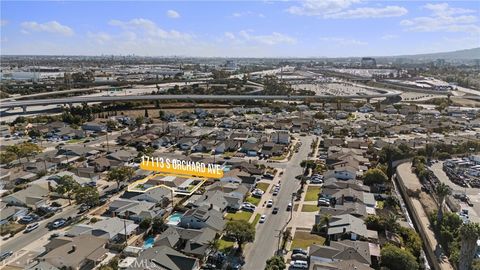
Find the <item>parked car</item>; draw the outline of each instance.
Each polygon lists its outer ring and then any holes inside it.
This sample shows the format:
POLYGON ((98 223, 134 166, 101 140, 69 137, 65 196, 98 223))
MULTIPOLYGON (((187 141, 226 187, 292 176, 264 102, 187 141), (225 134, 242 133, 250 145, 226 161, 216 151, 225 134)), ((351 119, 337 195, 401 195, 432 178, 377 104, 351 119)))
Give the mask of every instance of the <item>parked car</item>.
POLYGON ((266 215, 262 215, 259 220, 259 223, 264 223, 266 220, 266 215))
POLYGON ((49 228, 54 229, 56 229, 60 228, 66 224, 66 220, 64 219, 58 219, 54 220, 50 225, 49 228))
POLYGON ((26 233, 30 232, 38 228, 39 227, 39 223, 37 223, 39 222, 28 225, 24 231, 26 233))
POLYGON ((244 203, 241 208, 242 210, 247 211, 254 212, 255 210, 255 206, 248 203, 244 203))
POLYGON ((294 248, 292 251, 292 255, 295 254, 299 254, 308 255, 307 251, 304 250, 300 248, 294 248))
POLYGON ((297 254, 292 254, 291 257, 292 260, 297 260, 308 261, 308 255, 307 255, 300 253, 295 253, 297 254))
POLYGON ((32 222, 38 219, 38 216, 33 214, 29 214, 31 215, 27 215, 20 218, 18 222, 22 224, 27 224, 32 222))
POLYGON ((270 199, 270 201, 269 199, 266 206, 269 208, 273 207, 273 200, 270 199))
POLYGON ((324 198, 320 198, 318 201, 318 205, 321 206, 330 206, 330 200, 324 198))
POLYGON ((272 211, 273 214, 277 214, 279 210, 279 208, 278 207, 274 207, 272 211))
POLYGON ((252 196, 257 197, 261 197, 264 193, 264 191, 260 189, 254 189, 252 192, 252 196))
POLYGON ((299 269, 308 269, 308 262, 303 260, 294 260, 296 261, 291 261, 290 263, 291 267, 299 269))
POLYGON ((275 188, 273 191, 272 195, 275 196, 277 196, 279 192, 279 189, 275 188))
POLYGON ((9 257, 13 255, 13 252, 11 251, 5 251, 7 252, 3 252, 0 256, 0 261, 2 261, 9 257))

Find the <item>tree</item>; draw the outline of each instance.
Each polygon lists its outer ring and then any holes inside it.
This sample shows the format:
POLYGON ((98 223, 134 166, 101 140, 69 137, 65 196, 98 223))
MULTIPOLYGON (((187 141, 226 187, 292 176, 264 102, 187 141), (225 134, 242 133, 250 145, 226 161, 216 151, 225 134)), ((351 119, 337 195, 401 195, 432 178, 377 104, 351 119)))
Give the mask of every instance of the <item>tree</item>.
POLYGON ((207 243, 207 249, 209 250, 209 254, 213 254, 217 252, 219 250, 220 246, 220 242, 218 238, 217 237, 207 243))
POLYGON ((366 185, 381 184, 385 183, 388 179, 386 174, 381 170, 378 168, 373 168, 366 171, 363 177, 364 184, 366 185))
POLYGON ((282 270, 286 268, 286 265, 282 256, 274 256, 272 257, 266 261, 266 265, 265 270, 282 270))
POLYGON ((96 188, 88 186, 84 186, 77 189, 76 188, 75 195, 75 199, 79 205, 80 204, 82 203, 87 205, 92 206, 98 205, 99 201, 99 194, 96 188))
POLYGON ((471 269, 472 263, 477 250, 477 241, 480 236, 480 225, 477 223, 469 223, 463 224, 460 228, 460 232, 461 244, 459 260, 458 267, 459 270, 467 270, 471 269))
POLYGON ((152 221, 152 229, 154 233, 159 233, 163 231, 165 226, 163 219, 160 217, 154 217, 152 221))
POLYGON ((418 264, 415 257, 408 251, 402 249, 390 244, 386 244, 381 250, 381 265, 386 267, 391 270, 400 270, 409 269, 414 270, 419 268, 418 264))
POLYGON ((327 238, 326 240, 328 245, 330 242, 330 238, 328 234, 329 226, 330 228, 330 223, 332 219, 332 215, 330 214, 326 214, 322 216, 320 220, 320 223, 323 228, 324 225, 326 230, 325 230, 327 238))
POLYGON ((135 126, 136 128, 140 128, 142 124, 143 124, 145 119, 144 116, 139 116, 135 118, 135 126))
POLYGON ((65 194, 69 201, 69 204, 71 204, 71 200, 73 195, 78 188, 80 188, 80 185, 74 180, 72 176, 68 175, 64 175, 60 177, 60 178, 57 182, 58 184, 55 190, 56 193, 61 194, 65 194))
POLYGON ((229 236, 233 238, 234 238, 238 245, 238 253, 242 254, 242 245, 246 242, 253 242, 255 238, 255 227, 247 221, 243 220, 231 220, 233 221, 228 221, 225 227, 224 232, 229 236))
POLYGON ((143 219, 140 223, 139 226, 139 227, 144 230, 146 230, 150 227, 152 223, 152 219, 148 218, 143 219))
POLYGON ((291 228, 287 228, 287 230, 286 228, 282 235, 282 250, 285 249, 286 243, 291 240, 292 236, 291 232, 291 228))
POLYGON ((393 233, 394 233, 397 231, 398 227, 397 219, 398 219, 397 215, 394 215, 396 214, 390 212, 388 216, 384 219, 384 224, 386 232, 387 230, 393 233))
POLYGON ((120 188, 120 183, 128 180, 133 177, 134 173, 134 172, 133 168, 124 166, 120 167, 114 168, 109 171, 107 175, 107 181, 115 181, 117 184, 117 192, 120 188))
MULTIPOLYGON (((435 192, 439 200, 439 207, 437 217, 437 225, 441 224, 441 223, 443 219, 443 207, 444 201, 446 197, 447 196, 451 194, 451 190, 449 186, 444 183, 439 183, 436 187, 435 192)), ((437 226, 438 230, 440 227, 437 226)))

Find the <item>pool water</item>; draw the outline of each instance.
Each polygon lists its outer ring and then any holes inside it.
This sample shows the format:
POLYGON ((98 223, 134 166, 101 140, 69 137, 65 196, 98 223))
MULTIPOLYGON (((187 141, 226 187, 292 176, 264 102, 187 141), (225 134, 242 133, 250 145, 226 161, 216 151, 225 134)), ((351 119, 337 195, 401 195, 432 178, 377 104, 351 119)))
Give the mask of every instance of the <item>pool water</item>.
POLYGON ((183 213, 179 212, 173 212, 167 219, 167 224, 170 225, 177 225, 181 220, 182 215, 183 217, 183 213))
POLYGON ((147 238, 144 242, 143 247, 145 249, 147 249, 153 247, 154 243, 154 240, 156 240, 152 237, 147 238))

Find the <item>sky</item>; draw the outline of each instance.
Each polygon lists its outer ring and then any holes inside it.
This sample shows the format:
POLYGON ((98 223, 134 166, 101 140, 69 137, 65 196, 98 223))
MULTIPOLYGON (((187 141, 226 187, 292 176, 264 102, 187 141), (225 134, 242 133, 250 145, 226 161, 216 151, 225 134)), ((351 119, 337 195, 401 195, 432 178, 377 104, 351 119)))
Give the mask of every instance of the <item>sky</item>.
POLYGON ((321 0, 273 1, 269 0, 219 1, 178 1, 1 1, 0 54, 5 55, 19 54, 36 55, 119 55, 164 56, 241 57, 337 57, 360 56, 383 56, 441 52, 480 47, 480 1, 416 1, 321 0))

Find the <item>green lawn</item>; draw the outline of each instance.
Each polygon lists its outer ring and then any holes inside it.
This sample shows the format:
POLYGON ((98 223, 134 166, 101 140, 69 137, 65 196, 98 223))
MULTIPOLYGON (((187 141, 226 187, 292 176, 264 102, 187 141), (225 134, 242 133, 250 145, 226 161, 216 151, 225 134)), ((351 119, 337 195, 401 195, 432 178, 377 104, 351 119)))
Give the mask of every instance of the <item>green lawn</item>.
POLYGON ((229 220, 243 220, 248 221, 252 215, 253 214, 252 212, 238 211, 235 213, 229 213, 226 215, 226 219, 229 220))
POLYGON ((257 213, 254 219, 252 224, 255 226, 256 224, 257 226, 257 222, 258 223, 261 216, 259 213, 257 213))
POLYGON ((305 212, 315 212, 319 211, 319 206, 315 205, 304 205, 306 204, 302 205, 302 210, 300 211, 305 212))
POLYGON ((307 190, 307 192, 304 201, 317 201, 318 199, 318 193, 320 193, 321 188, 318 186, 309 186, 307 190))
POLYGON ((72 139, 66 142, 70 144, 74 143, 78 143, 84 141, 81 139, 72 139))
POLYGON ((220 239, 219 240, 219 251, 226 253, 229 253, 230 250, 233 246, 235 242, 231 241, 225 240, 222 238, 220 239))
POLYGON ((270 160, 278 161, 280 160, 284 160, 287 156, 287 154, 285 153, 280 156, 274 156, 270 157, 270 160))
POLYGON ((268 188, 270 184, 271 183, 266 183, 260 182, 262 183, 257 183, 256 188, 263 190, 265 193, 268 188))
POLYGON ((256 206, 258 206, 259 202, 260 202, 261 198, 258 198, 250 196, 246 198, 246 202, 248 202, 254 204, 256 206))
POLYGON ((315 234, 311 234, 310 232, 296 231, 290 248, 291 250, 295 248, 301 248, 305 250, 311 245, 314 244, 323 245, 325 241, 325 238, 315 234))

